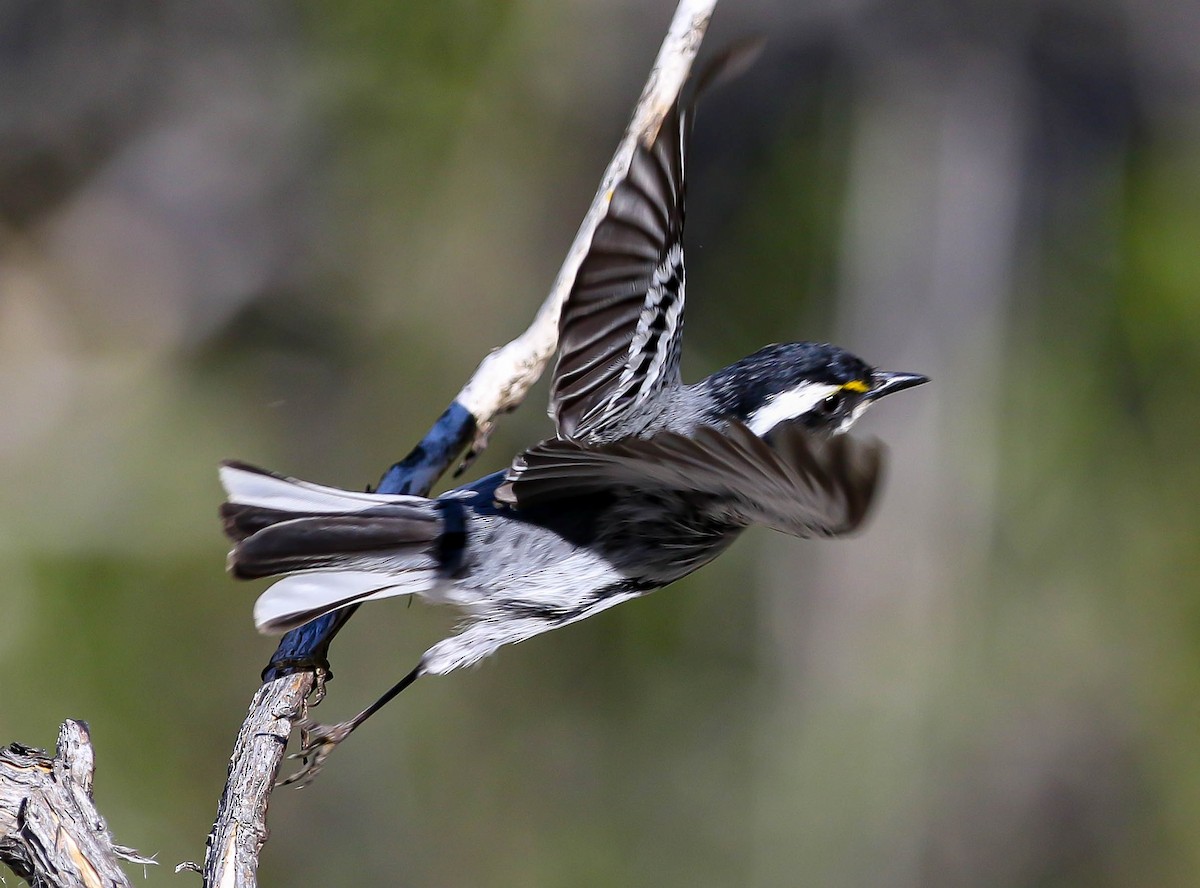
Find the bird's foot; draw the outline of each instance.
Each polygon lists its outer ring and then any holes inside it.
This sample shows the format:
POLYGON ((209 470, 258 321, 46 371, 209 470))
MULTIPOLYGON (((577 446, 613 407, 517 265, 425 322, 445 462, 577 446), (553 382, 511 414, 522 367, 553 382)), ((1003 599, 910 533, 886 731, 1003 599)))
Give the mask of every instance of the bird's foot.
POLYGON ((305 716, 294 724, 300 731, 301 746, 298 752, 291 754, 289 758, 301 761, 302 765, 296 772, 280 782, 279 786, 296 785, 298 789, 307 786, 319 774, 332 751, 339 744, 351 733, 356 725, 351 721, 330 725, 321 724, 305 716))
POLYGON ((326 696, 327 688, 327 684, 333 677, 332 671, 327 664, 323 666, 319 665, 315 667, 313 679, 313 688, 306 706, 314 707, 320 704, 326 696))

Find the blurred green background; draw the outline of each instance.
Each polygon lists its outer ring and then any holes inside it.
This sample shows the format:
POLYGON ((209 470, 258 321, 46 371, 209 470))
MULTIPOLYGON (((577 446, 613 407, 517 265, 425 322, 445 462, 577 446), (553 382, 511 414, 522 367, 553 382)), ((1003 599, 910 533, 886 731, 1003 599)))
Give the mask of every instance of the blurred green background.
MULTIPOLYGON (((1195 886, 1200 873, 1200 7, 1189 0, 777 0, 739 0, 719 7, 705 53, 750 32, 770 38, 759 64, 707 100, 699 117, 691 179, 687 377, 693 379, 772 340, 830 338, 884 367, 928 373, 935 383, 883 404, 858 428, 891 444, 886 494, 867 532, 849 541, 810 543, 752 531, 723 559, 667 591, 502 653, 478 670, 419 683, 338 751, 312 788, 275 792, 262 883, 529 886, 1195 886)), ((118 840, 159 856, 149 882, 190 884, 173 864, 201 858, 233 739, 273 642, 254 634, 249 608, 258 589, 226 580, 215 463, 232 456, 319 481, 358 489, 407 452, 488 350, 521 331, 546 292, 631 110, 674 6, 668 3, 125 0, 116 4, 7 0, 0 13, 0 740, 51 745, 62 717, 88 719, 98 748, 97 798, 118 840)), ((396 679, 454 622, 451 613, 391 600, 359 612, 333 648, 336 677, 319 718, 346 718, 396 679)), ((547 431, 544 385, 498 431, 473 475, 496 468, 547 431)))

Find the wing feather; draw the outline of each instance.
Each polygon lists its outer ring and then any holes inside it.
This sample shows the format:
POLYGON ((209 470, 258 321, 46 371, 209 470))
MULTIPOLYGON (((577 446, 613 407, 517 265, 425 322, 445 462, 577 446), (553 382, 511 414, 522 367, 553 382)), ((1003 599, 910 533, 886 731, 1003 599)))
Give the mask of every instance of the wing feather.
POLYGON ((863 522, 879 480, 883 445, 842 435, 827 439, 814 437, 798 425, 777 428, 769 444, 738 422, 723 428, 702 427, 691 437, 665 432, 643 439, 630 438, 596 447, 556 438, 525 452, 514 479, 497 489, 497 500, 524 508, 572 497, 617 489, 686 491, 718 499, 732 524, 760 524, 798 536, 835 535, 851 532, 863 522))
POLYGON ((637 143, 626 175, 613 189, 605 215, 598 224, 563 307, 559 325, 559 356, 552 380, 549 412, 559 437, 594 443, 611 440, 628 430, 626 420, 666 390, 679 384, 680 345, 685 297, 685 273, 682 241, 685 217, 685 167, 695 102, 708 86, 742 71, 758 55, 758 40, 733 45, 707 65, 690 84, 690 97, 678 100, 669 108, 652 140, 637 143))
POLYGON ((637 146, 627 176, 614 190, 606 216, 599 222, 588 252, 580 266, 560 320, 560 351, 552 382, 550 412, 561 436, 586 440, 598 437, 620 420, 627 409, 679 381, 678 358, 684 294, 682 239, 684 219, 684 153, 689 121, 676 106, 665 117, 653 144, 637 146))

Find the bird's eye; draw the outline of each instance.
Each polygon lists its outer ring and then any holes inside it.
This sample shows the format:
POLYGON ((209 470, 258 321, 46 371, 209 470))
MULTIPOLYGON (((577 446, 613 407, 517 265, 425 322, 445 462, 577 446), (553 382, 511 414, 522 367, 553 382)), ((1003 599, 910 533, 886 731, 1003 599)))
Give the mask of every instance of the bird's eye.
POLYGON ((834 416, 841 408, 844 402, 844 396, 840 393, 834 393, 823 399, 818 406, 818 411, 823 415, 829 417, 834 416))

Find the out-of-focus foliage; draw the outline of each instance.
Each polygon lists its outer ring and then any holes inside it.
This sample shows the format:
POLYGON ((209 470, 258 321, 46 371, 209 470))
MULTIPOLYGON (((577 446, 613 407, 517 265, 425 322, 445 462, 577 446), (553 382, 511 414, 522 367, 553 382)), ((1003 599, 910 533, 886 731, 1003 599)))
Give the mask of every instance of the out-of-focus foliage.
MULTIPOLYGON (((868 531, 849 542, 809 543, 753 532, 726 557, 674 588, 518 648, 471 673, 420 683, 343 747, 310 790, 275 794, 264 884, 553 885, 1193 886, 1200 864, 1200 247, 1200 9, 1186 0, 996 0, 992 2, 743 2, 720 7, 706 49, 753 31, 769 36, 761 63, 704 103, 690 182, 688 369, 693 378, 774 339, 831 338, 885 367, 929 373, 935 382, 880 406, 861 429, 892 445, 886 495, 868 531)), ((117 5, 14 0, 0 10, 0 741, 51 744, 62 717, 87 718, 99 747, 98 799, 118 838, 167 863, 150 880, 201 854, 232 740, 271 645, 250 627, 251 589, 224 578, 215 463, 229 456, 349 488, 372 482, 422 434, 486 351, 521 330, 547 289, 639 90, 673 5, 629 0, 600 3, 135 0, 117 5)), ((343 718, 397 678, 454 622, 451 614, 391 601, 353 620, 333 650, 337 677, 320 717, 343 718)), ((547 431, 542 392, 502 423, 477 471, 490 470, 547 431)))

